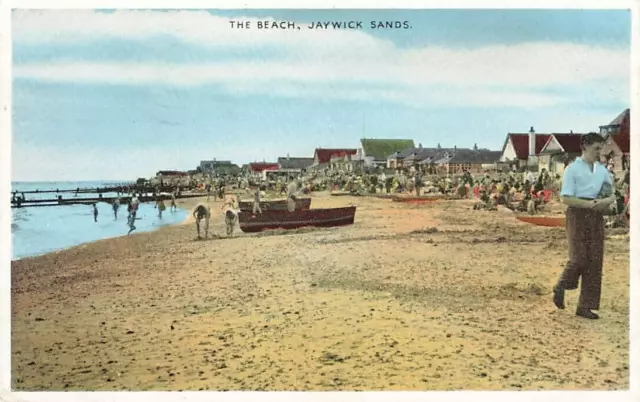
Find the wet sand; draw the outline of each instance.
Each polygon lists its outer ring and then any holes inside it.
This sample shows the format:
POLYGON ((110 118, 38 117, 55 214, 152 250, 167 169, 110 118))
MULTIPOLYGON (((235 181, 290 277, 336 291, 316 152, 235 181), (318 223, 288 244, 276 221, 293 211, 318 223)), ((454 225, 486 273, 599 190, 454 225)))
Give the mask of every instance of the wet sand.
MULTIPOLYGON (((551 288, 566 261, 567 243, 563 229, 537 227, 517 221, 509 212, 472 211, 472 201, 449 201, 413 206, 370 197, 332 197, 322 192, 313 196, 312 208, 358 205, 355 224, 347 227, 243 235, 237 228, 235 238, 225 238, 221 201, 212 202, 214 239, 197 242, 193 221, 155 231, 100 241, 39 257, 12 262, 12 387, 16 390, 442 390, 628 389, 629 383, 629 236, 611 231, 606 243, 601 320, 589 321, 574 316, 578 292, 567 292, 567 310, 557 311, 551 301, 551 288)), ((179 202, 191 208, 198 200, 179 202)))

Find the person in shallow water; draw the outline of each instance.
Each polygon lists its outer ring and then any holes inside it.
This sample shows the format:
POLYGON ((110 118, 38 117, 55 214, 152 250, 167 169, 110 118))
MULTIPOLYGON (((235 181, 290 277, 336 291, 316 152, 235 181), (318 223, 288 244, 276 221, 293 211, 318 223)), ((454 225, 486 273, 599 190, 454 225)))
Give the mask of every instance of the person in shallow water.
POLYGON ((156 206, 158 210, 158 216, 161 220, 162 216, 162 213, 166 210, 166 206, 163 199, 159 199, 156 206))
POLYGON ((92 203, 93 209, 94 222, 97 222, 98 214, 97 204, 96 206, 95 202, 93 205, 92 203))
POLYGON ((121 199, 117 198, 113 201, 112 205, 114 216, 114 220, 117 220, 119 207, 120 207, 120 200, 121 199))
POLYGON ((176 200, 176 196, 175 192, 172 192, 171 195, 171 205, 170 207, 172 212, 176 210, 177 210, 176 200))
POLYGON ((591 310, 599 310, 601 294, 605 235, 604 230, 604 215, 616 200, 614 195, 609 194, 612 183, 611 176, 606 167, 598 162, 605 140, 598 133, 590 133, 583 136, 581 140, 582 156, 578 158, 565 169, 560 196, 563 203, 567 205, 566 218, 566 228, 569 246, 569 260, 553 290, 553 301, 557 308, 565 309, 565 290, 577 289, 579 279, 581 279, 579 300, 576 315, 589 319, 596 319, 600 317, 591 310), (601 195, 603 189, 607 190, 601 195))

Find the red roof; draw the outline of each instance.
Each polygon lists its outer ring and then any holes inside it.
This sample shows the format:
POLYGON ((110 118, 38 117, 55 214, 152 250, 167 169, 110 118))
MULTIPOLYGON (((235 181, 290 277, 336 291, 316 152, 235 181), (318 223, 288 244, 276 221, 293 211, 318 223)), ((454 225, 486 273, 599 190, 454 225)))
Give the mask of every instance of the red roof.
POLYGON ((254 172, 261 172, 267 170, 279 170, 279 164, 277 163, 269 163, 263 162, 261 163, 250 163, 249 166, 250 170, 254 172))
POLYGON ((331 157, 343 157, 347 155, 353 155, 357 154, 357 149, 328 149, 316 148, 315 153, 318 158, 318 163, 327 163, 331 161, 331 157))
POLYGON ((581 140, 582 134, 573 133, 575 134, 552 134, 555 138, 562 147, 566 153, 582 153, 581 144, 581 140))
MULTIPOLYGON (((520 161, 528 158, 529 154, 529 134, 515 134, 509 133, 508 136, 512 143, 517 157, 520 161)), ((538 155, 540 153, 544 146, 551 136, 552 135, 546 134, 536 134, 535 143, 535 155, 538 155)))
POLYGON ((623 154, 629 154, 630 152, 630 138, 629 131, 626 131, 626 133, 624 132, 618 135, 613 136, 611 137, 613 141, 617 144, 623 154))

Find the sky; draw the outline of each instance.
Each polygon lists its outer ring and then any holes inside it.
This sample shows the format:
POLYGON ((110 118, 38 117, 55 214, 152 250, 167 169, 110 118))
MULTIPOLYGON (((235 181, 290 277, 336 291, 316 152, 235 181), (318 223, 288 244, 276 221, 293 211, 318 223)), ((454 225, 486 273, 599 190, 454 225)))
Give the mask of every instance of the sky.
POLYGON ((527 132, 532 125, 536 132, 595 132, 630 105, 630 12, 625 10, 121 10, 14 10, 12 17, 13 49, 13 104, 12 181, 133 179, 153 176, 159 170, 193 170, 201 160, 230 160, 239 164, 257 161, 275 161, 280 156, 312 157, 315 148, 358 148, 361 138, 409 138, 424 146, 473 147, 501 150, 508 132, 527 132), (362 21, 363 29, 308 29, 313 21, 362 21), (257 29, 257 21, 294 21, 299 29, 257 29), (407 21, 408 29, 371 29, 370 21, 407 21), (250 22, 251 28, 232 28, 230 21, 250 22))

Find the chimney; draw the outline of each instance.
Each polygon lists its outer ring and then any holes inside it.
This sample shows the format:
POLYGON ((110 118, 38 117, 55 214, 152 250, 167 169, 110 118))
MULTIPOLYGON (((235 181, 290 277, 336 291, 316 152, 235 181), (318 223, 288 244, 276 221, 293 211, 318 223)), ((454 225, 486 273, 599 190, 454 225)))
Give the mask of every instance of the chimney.
POLYGON ((533 125, 530 129, 529 132, 529 156, 535 156, 536 154, 535 146, 536 144, 536 136, 533 125))

